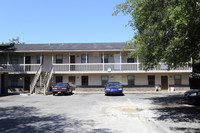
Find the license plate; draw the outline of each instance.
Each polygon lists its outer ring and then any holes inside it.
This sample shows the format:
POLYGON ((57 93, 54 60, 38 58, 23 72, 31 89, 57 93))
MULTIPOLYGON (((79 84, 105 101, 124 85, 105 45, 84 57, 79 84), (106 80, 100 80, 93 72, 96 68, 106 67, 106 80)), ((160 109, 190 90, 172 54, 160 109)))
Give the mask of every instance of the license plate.
POLYGON ((62 92, 57 92, 60 94, 62 92))

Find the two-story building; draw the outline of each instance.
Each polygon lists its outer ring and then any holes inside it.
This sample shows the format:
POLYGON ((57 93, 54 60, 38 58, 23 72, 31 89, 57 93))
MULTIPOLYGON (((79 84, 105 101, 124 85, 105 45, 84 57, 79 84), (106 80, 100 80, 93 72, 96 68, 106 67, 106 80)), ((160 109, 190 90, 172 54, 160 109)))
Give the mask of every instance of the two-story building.
POLYGON ((0 65, 9 70, 8 75, 8 87, 11 89, 19 88, 19 90, 33 93, 41 91, 47 91, 50 86, 54 85, 58 82, 70 83, 80 90, 91 88, 92 89, 99 88, 103 89, 104 84, 109 81, 120 81, 125 87, 129 87, 129 90, 138 90, 154 91, 154 85, 160 85, 162 90, 168 90, 169 86, 174 86, 176 90, 183 90, 189 88, 189 74, 193 70, 186 65, 185 67, 181 67, 172 70, 168 70, 166 65, 161 64, 154 69, 145 72, 140 66, 140 62, 139 57, 135 58, 127 58, 128 53, 135 49, 123 50, 124 44, 125 43, 60 43, 58 44, 31 44, 17 45, 13 46, 13 49, 3 50, 0 51, 0 65))

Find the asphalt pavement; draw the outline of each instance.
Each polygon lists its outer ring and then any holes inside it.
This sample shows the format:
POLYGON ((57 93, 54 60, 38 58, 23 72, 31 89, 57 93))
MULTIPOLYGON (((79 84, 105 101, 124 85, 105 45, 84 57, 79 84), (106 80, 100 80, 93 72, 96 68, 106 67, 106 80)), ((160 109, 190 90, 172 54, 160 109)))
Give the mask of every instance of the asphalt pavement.
POLYGON ((45 96, 39 95, 13 95, 2 97, 0 97, 0 132, 9 133, 17 132, 18 133, 37 133, 42 132, 47 133, 51 132, 62 133, 64 132, 69 133, 159 133, 200 132, 200 106, 188 105, 183 101, 181 93, 163 93, 141 94, 126 94, 122 96, 106 96, 102 93, 96 94, 90 94, 76 93, 71 95, 61 95, 55 96, 49 95, 45 96))

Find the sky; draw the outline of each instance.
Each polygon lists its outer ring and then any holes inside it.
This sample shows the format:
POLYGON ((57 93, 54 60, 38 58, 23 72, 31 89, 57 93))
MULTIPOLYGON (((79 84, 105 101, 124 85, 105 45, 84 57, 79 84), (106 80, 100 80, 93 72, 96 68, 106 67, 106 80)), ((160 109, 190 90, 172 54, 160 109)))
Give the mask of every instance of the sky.
POLYGON ((0 26, 0 42, 8 42, 9 39, 19 37, 20 42, 24 42, 27 44, 54 43, 87 43, 110 42, 124 42, 132 39, 134 35, 134 30, 129 26, 127 26, 128 22, 131 18, 130 16, 125 16, 121 13, 116 16, 112 16, 112 14, 115 10, 116 5, 124 2, 126 0, 0 0, 0 19, 1 17, 0 26))

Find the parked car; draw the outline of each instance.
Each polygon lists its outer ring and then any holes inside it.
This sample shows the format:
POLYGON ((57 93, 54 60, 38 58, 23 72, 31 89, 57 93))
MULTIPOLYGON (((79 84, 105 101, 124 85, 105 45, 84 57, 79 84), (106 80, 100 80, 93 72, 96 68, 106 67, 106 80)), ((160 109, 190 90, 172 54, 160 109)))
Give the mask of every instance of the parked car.
POLYGON ((123 95, 123 85, 119 83, 121 82, 108 82, 105 86, 105 95, 112 94, 119 94, 123 95))
POLYGON ((192 89, 190 90, 185 92, 184 95, 184 100, 185 100, 190 104, 200 104, 200 89, 192 89))
POLYGON ((57 83, 56 85, 52 87, 52 92, 55 97, 55 94, 71 94, 72 92, 72 87, 67 83, 57 83))

